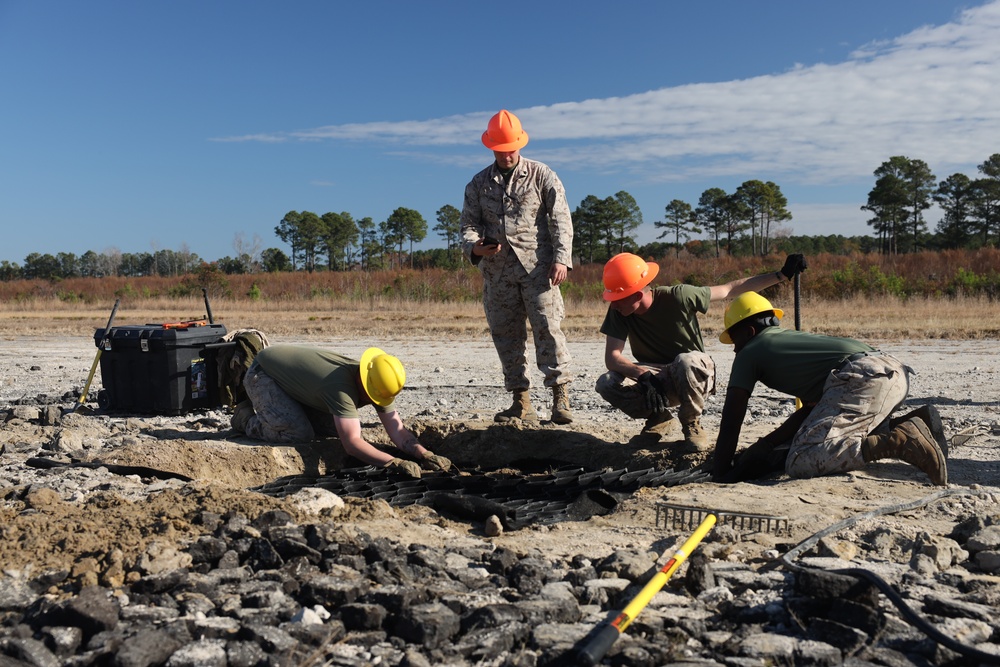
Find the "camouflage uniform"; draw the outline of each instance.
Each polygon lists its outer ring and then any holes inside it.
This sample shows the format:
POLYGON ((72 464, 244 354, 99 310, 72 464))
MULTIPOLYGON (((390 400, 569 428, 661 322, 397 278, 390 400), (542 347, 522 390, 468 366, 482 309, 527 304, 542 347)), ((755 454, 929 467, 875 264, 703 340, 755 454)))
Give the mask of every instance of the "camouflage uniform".
POLYGON ((907 398, 909 384, 908 377, 912 370, 894 357, 880 353, 854 360, 849 360, 829 374, 821 397, 794 437, 785 464, 786 473, 791 477, 806 478, 860 469, 866 465, 862 453, 862 443, 879 425, 884 424, 893 411, 907 398))
MULTIPOLYGON (((715 363, 705 352, 694 351, 680 354, 657 375, 665 386, 669 407, 678 407, 678 416, 682 423, 689 423, 699 418, 704 411, 706 397, 715 393, 715 363)), ((636 382, 627 382, 624 375, 610 370, 599 377, 595 389, 598 394, 613 406, 633 418, 649 418, 654 414, 647 404, 644 392, 636 382)))
POLYGON ((736 355, 730 377, 730 387, 738 387, 752 392, 755 383, 759 382, 779 392, 798 397, 807 405, 814 406, 793 437, 785 461, 785 472, 791 477, 806 478, 860 469, 866 466, 862 451, 862 442, 883 424, 907 397, 912 369, 897 359, 856 340, 783 329, 772 325, 756 334, 736 355))
MULTIPOLYGON (((711 288, 683 285, 652 287, 652 302, 644 314, 621 315, 610 306, 600 331, 610 338, 627 342, 638 365, 660 369, 656 373, 665 386, 669 407, 678 407, 678 416, 682 424, 688 424, 699 419, 703 412, 707 398, 715 393, 716 368, 714 362, 706 352, 697 314, 707 312, 711 301, 711 288)), ((605 400, 632 418, 648 418, 655 415, 646 403, 645 393, 638 384, 615 371, 609 371, 598 378, 595 389, 605 400)))
POLYGON ((335 435, 336 431, 332 416, 298 402, 280 387, 255 361, 244 377, 243 385, 255 411, 244 427, 246 435, 255 439, 269 442, 288 443, 310 441, 318 434, 322 436, 335 435))
MULTIPOLYGON (((331 436, 337 433, 334 417, 358 418, 358 407, 370 401, 359 386, 359 362, 331 351, 296 345, 277 345, 267 347, 256 356, 246 373, 243 384, 254 413, 246 419, 242 430, 250 437, 271 442, 297 442, 310 440, 317 436, 331 436)), ((373 407, 379 413, 395 411, 394 404, 373 407)))
POLYGON ((531 324, 538 367, 544 375, 544 386, 551 387, 569 382, 567 368, 571 359, 561 327, 565 307, 559 287, 550 285, 548 273, 554 262, 572 268, 572 221, 563 185, 554 171, 542 163, 521 156, 507 182, 495 163, 478 173, 466 187, 461 222, 464 254, 480 269, 484 279, 483 300, 488 325, 503 368, 505 390, 512 391, 529 388, 526 355, 527 333, 526 320, 531 324), (498 239, 503 247, 497 255, 486 257, 471 254, 477 240, 488 236, 498 239))

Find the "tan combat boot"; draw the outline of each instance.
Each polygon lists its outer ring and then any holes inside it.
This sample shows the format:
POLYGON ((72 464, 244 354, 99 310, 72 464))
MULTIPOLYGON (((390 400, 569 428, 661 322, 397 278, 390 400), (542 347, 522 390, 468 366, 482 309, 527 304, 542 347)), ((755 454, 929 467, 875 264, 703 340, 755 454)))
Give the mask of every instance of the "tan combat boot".
POLYGON ((682 431, 684 436, 686 448, 696 451, 706 451, 711 448, 712 444, 710 442, 707 434, 702 427, 698 418, 696 418, 690 422, 682 424, 682 431))
POLYGON ((665 410, 658 412, 653 412, 646 420, 641 432, 654 434, 662 436, 667 434, 674 429, 678 422, 670 410, 665 410))
POLYGON ((920 419, 926 424, 946 459, 948 458, 949 442, 945 435, 943 424, 940 414, 935 406, 928 404, 920 407, 902 416, 890 420, 889 425, 890 431, 900 424, 915 417, 920 419))
POLYGON ((533 408, 530 401, 530 394, 528 389, 518 389, 513 392, 513 402, 510 408, 496 414, 494 418, 495 422, 503 423, 507 423, 516 419, 524 421, 537 421, 538 417, 533 408))
POLYGON ((250 418, 256 414, 251 401, 246 400, 239 403, 235 406, 234 412, 231 418, 231 425, 234 430, 241 433, 246 433, 246 426, 250 418))
POLYGON ((914 417, 896 425, 890 433, 886 434, 868 436, 862 443, 862 454, 865 461, 870 462, 883 459, 899 459, 916 467, 928 475, 934 485, 947 486, 947 470, 945 457, 929 427, 920 418, 914 417))
POLYGON ((568 424, 573 421, 573 417, 570 405, 568 389, 568 384, 560 384, 552 387, 553 397, 553 401, 551 421, 556 424, 568 424))

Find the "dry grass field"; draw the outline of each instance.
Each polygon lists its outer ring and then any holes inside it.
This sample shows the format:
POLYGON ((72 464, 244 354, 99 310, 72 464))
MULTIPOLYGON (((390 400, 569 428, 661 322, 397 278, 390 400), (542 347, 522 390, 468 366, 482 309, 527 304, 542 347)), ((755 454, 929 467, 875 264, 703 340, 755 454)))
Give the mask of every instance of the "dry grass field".
MULTIPOLYGON (((428 302, 386 297, 357 300, 317 297, 309 300, 257 301, 241 298, 217 298, 210 301, 215 321, 225 324, 229 330, 252 327, 274 336, 310 337, 391 338, 403 335, 419 339, 489 339, 481 304, 474 302, 428 302)), ((949 339, 953 340, 1000 339, 1000 304, 983 297, 930 298, 854 297, 838 300, 802 299, 799 312, 803 330, 866 339, 949 339)), ((64 302, 53 297, 0 303, 0 336, 44 335, 88 336, 106 324, 114 300, 104 305, 64 302)), ((123 299, 115 320, 118 325, 155 323, 200 319, 207 317, 202 298, 173 298, 123 299)), ((567 300, 564 328, 571 340, 586 341, 600 339, 599 329, 607 308, 603 300, 567 300)), ((792 290, 786 286, 767 295, 776 306, 786 309, 785 327, 794 327, 792 290)), ((724 306, 714 303, 708 314, 700 319, 705 337, 716 337, 721 329, 724 306)))

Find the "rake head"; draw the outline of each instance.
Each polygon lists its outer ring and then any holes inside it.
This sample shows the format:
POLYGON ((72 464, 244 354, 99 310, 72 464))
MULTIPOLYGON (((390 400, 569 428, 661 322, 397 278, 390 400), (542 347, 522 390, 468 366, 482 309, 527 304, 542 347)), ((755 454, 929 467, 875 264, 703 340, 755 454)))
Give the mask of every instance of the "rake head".
POLYGON ((690 529, 699 525, 707 515, 714 514, 717 518, 717 525, 727 525, 740 532, 767 532, 777 535, 788 535, 790 531, 788 518, 783 516, 776 517, 767 515, 707 509, 658 501, 656 505, 656 526, 678 529, 690 529))

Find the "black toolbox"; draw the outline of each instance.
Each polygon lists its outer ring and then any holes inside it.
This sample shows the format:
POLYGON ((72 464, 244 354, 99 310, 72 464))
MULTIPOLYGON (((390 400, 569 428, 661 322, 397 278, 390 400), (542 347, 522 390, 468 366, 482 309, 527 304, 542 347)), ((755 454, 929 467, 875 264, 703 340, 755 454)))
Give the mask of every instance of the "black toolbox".
POLYGON ((227 332, 224 325, 198 322, 113 326, 105 341, 105 329, 97 329, 94 335, 95 343, 99 348, 104 343, 100 361, 103 389, 98 397, 100 406, 109 410, 172 415, 183 414, 192 410, 219 407, 221 403, 214 349, 207 346, 220 342, 227 332))

